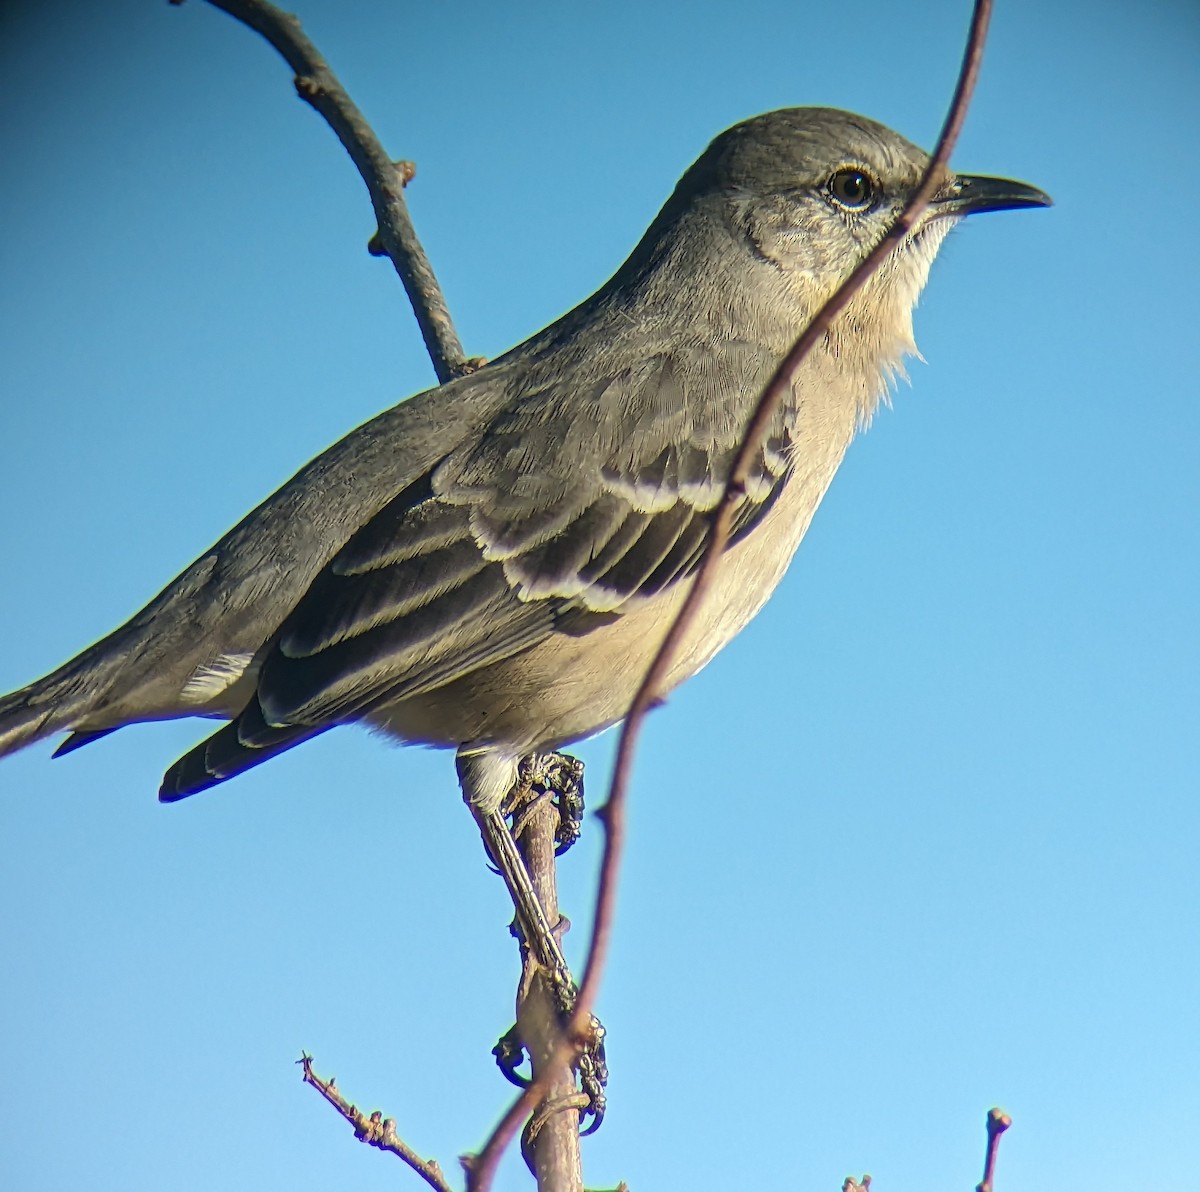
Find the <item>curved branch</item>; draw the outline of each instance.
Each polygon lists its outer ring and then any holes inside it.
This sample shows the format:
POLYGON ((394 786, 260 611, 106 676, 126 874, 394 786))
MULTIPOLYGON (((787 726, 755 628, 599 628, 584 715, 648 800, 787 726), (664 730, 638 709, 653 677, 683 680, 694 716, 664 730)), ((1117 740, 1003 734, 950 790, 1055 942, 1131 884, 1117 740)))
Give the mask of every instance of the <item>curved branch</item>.
MULTIPOLYGON (((346 149, 367 186, 378 224, 378 237, 394 265, 410 301, 440 384, 470 371, 443 294, 414 229, 402 191, 414 172, 410 163, 394 162, 315 46, 304 33, 296 17, 263 0, 207 0, 261 35, 279 52, 294 72, 297 93, 324 118, 346 149)), ((169 0, 179 6, 184 0, 169 0)))
POLYGON ((963 124, 978 73, 992 0, 976 0, 966 49, 956 89, 939 140, 916 190, 883 238, 854 269, 810 321, 776 371, 749 420, 721 500, 714 514, 701 566, 692 585, 645 676, 623 724, 605 816, 607 833, 592 941, 571 1029, 580 1031, 595 997, 608 948, 615 901, 615 882, 624 830, 624 808, 635 746, 647 713, 660 699, 659 691, 680 645, 710 591, 730 535, 735 504, 744 493, 749 468, 783 396, 791 388, 800 366, 839 314, 909 232, 945 178, 946 163, 963 124))
MULTIPOLYGON (((577 1052, 594 1004, 608 953, 615 910, 616 880, 624 845, 625 809, 635 747, 646 715, 659 699, 659 690, 679 646, 711 588, 730 532, 734 505, 743 491, 749 465, 778 406, 803 361, 840 312, 910 230, 945 177, 946 164, 962 126, 979 71, 991 10, 991 0, 975 0, 971 24, 955 91, 939 139, 918 186, 886 235, 849 275, 812 318, 774 374, 747 425, 723 496, 714 514, 702 563, 691 587, 644 678, 623 723, 607 804, 600 811, 606 832, 590 947, 574 1011, 559 1047, 565 1057, 577 1052)), ((467 1170, 470 1192, 484 1192, 490 1186, 499 1158, 514 1136, 522 1120, 545 1095, 544 1081, 538 1078, 513 1103, 467 1170)))

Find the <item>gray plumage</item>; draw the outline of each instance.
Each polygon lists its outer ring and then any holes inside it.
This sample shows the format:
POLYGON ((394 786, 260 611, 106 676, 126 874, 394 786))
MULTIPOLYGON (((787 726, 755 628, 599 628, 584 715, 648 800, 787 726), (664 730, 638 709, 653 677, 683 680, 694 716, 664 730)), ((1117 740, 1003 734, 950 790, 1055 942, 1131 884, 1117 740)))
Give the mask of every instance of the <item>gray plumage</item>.
MULTIPOLYGON (((202 790, 336 724, 364 721, 404 739, 457 748, 464 793, 478 807, 494 810, 524 753, 563 745, 620 720, 699 559, 707 529, 749 412, 807 318, 884 231, 919 179, 926 155, 896 134, 865 118, 827 109, 787 109, 748 120, 719 136, 685 176, 628 261, 600 291, 556 323, 476 373, 411 398, 360 427, 300 471, 122 627, 47 677, 0 700, 0 755, 61 730, 73 731, 61 752, 131 722, 190 715, 222 716, 232 721, 168 770, 160 796, 168 801, 202 790)), ((808 358, 755 459, 718 585, 670 672, 672 686, 696 672, 753 617, 779 581, 857 428, 865 424, 912 344, 911 312, 945 232, 966 212, 1048 204, 1041 192, 1006 180, 948 176, 930 210, 808 358)))

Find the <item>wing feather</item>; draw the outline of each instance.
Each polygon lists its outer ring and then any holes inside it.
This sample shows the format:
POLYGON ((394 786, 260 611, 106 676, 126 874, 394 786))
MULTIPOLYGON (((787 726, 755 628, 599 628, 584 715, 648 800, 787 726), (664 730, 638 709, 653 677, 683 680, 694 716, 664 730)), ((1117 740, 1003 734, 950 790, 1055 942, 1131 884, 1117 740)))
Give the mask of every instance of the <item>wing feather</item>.
MULTIPOLYGON (((489 426, 458 447, 380 511, 335 556, 283 624, 260 672, 256 713, 240 729, 246 743, 268 747, 294 727, 310 730, 360 716, 374 707, 419 695, 531 647, 556 632, 587 633, 694 572, 745 420, 774 362, 748 345, 741 360, 716 359, 698 347, 652 357, 587 384, 583 399, 562 392, 558 379, 534 380, 489 426), (713 383, 728 386, 714 398, 713 383)), ((735 515, 735 534, 741 538, 760 522, 786 479, 792 449, 790 427, 782 414, 757 457, 735 515)))

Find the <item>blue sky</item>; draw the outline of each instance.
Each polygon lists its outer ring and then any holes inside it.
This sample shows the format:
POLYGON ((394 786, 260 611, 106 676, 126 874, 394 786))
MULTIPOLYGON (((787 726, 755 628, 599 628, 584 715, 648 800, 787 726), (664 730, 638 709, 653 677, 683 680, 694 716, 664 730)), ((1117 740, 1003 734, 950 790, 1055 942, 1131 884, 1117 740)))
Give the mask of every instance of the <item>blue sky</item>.
MULTIPOLYGON (((742 638, 652 718, 639 757, 615 951, 599 1009, 611 1032, 611 1117, 584 1152, 588 1186, 832 1188, 867 1169, 887 1192, 973 1187, 991 1104, 1014 1114, 998 1173, 1001 1192, 1138 1189, 1191 1169, 1200 1106, 1196 881, 1200 427, 1195 384, 1200 13, 1184 0, 1137 5, 999 0, 979 91, 955 160, 960 169, 1021 177, 1055 196, 1053 211, 979 216, 944 246, 916 320, 923 363, 849 455, 778 595, 742 638)), ((44 745, 0 763, 0 1022, 0 1175, 18 1189, 392 1188, 416 1179, 354 1140, 290 1066, 303 1047, 361 1104, 383 1107, 413 1146, 444 1163, 478 1145, 509 1098, 488 1051, 509 1023, 516 968, 501 885, 486 872, 446 754, 393 748, 352 729, 329 734, 214 792, 169 808, 154 800, 161 771, 207 729, 185 722, 133 728, 53 764, 44 745)), ((303 462, 370 415, 433 381, 395 275, 363 251, 373 223, 357 174, 266 43, 197 0, 178 10, 158 3, 8 5, 1 19, 0 498, 3 502, 0 691, 28 682, 115 626, 303 462)), ((297 2, 299 15, 392 152, 418 162, 410 206, 470 353, 494 356, 586 296, 616 268, 689 162, 722 127, 770 107, 810 103, 858 109, 928 146, 945 112, 969 12, 964 3, 512 6, 297 2)), ((584 944, 599 831, 562 864, 572 955, 584 944)), ((605 787, 612 735, 582 745, 594 802, 605 787)), ((528 1186, 514 1161, 499 1186, 528 1186)))

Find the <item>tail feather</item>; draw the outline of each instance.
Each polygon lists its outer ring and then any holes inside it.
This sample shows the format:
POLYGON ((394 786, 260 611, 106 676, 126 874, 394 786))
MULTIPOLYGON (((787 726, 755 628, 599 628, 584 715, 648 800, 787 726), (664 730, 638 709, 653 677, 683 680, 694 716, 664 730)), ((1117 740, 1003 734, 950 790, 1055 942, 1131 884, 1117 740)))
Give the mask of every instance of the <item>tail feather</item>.
POLYGON ((257 698, 253 698, 240 716, 191 750, 170 767, 164 776, 159 795, 160 802, 174 802, 210 788, 262 763, 323 732, 332 725, 316 727, 292 726, 276 728, 265 723, 257 698))

